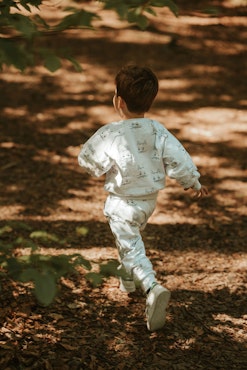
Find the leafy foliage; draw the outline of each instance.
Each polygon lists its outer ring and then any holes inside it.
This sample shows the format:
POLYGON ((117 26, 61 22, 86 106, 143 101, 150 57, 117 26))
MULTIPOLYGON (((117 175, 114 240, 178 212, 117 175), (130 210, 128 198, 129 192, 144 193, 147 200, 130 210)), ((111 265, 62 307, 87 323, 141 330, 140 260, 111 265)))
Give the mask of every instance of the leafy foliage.
MULTIPOLYGON (((73 6, 69 7, 64 7, 60 1, 59 6, 65 15, 62 20, 56 25, 49 25, 41 15, 40 6, 46 1, 42 0, 3 0, 0 4, 0 69, 2 69, 3 65, 12 66, 23 72, 28 66, 33 66, 41 61, 49 71, 54 72, 61 67, 61 57, 69 60, 77 71, 81 71, 80 65, 73 57, 63 50, 50 50, 39 47, 34 41, 44 35, 51 35, 55 32, 61 32, 73 28, 93 28, 93 24, 94 20, 99 19, 99 15, 92 11, 88 11, 88 3, 86 8, 82 1, 72 2, 73 6), (38 10, 40 14, 35 14, 34 9, 38 10)), ((140 29, 145 30, 148 25, 148 18, 149 14, 156 15, 155 8, 160 7, 168 7, 174 15, 178 16, 178 9, 175 3, 171 0, 151 0, 147 1, 141 0, 100 0, 102 7, 107 10, 114 10, 118 15, 121 20, 126 20, 130 23, 138 25, 140 29)))
MULTIPOLYGON (((45 255, 36 252, 40 246, 55 246, 59 245, 66 246, 66 240, 61 240, 57 235, 49 233, 44 230, 32 230, 26 223, 13 223, 9 222, 0 229, 0 275, 6 275, 15 280, 25 283, 33 282, 33 291, 38 301, 45 306, 49 305, 55 298, 57 291, 57 285, 60 278, 69 274, 77 273, 76 267, 80 266, 89 271, 92 269, 91 263, 79 254, 63 255, 65 254, 55 255, 45 255), (26 250, 25 254, 17 254, 20 248, 26 250), (28 237, 21 235, 22 231, 28 232, 28 237), (20 235, 16 238, 16 234, 20 235)), ((101 283, 104 277, 116 274, 117 268, 117 261, 111 261, 107 264, 101 266, 98 272, 91 272, 85 275, 88 280, 95 286, 101 283)), ((86 228, 79 228, 76 232, 81 232, 81 235, 86 235, 86 228)))
POLYGON ((178 9, 175 3, 171 0, 144 1, 140 0, 131 1, 129 0, 103 0, 104 6, 105 9, 114 9, 122 20, 126 20, 130 23, 136 24, 143 30, 147 28, 148 24, 148 19, 147 14, 156 15, 154 8, 157 7, 167 7, 171 10, 174 15, 178 16, 178 9))

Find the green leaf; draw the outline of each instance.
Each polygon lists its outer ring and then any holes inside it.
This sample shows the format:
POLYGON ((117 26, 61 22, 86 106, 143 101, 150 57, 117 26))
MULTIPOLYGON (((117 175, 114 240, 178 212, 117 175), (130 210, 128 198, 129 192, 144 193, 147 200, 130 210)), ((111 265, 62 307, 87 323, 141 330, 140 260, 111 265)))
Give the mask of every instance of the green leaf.
POLYGON ((108 276, 118 276, 119 274, 118 265, 119 267, 119 262, 116 260, 111 260, 106 263, 100 265, 100 274, 107 277, 108 276))
POLYGON ((116 11, 120 18, 121 19, 125 19, 127 18, 128 10, 129 10, 128 6, 122 3, 123 4, 118 4, 120 5, 116 6, 116 11))
POLYGON ((39 8, 39 4, 40 5, 42 4, 42 0, 22 0, 20 1, 23 6, 24 6, 25 3, 27 5, 28 2, 30 5, 37 7, 35 8, 39 8))
POLYGON ((4 234, 12 232, 14 230, 8 225, 6 225, 1 228, 0 229, 0 236, 4 234))
POLYGON ((70 9, 74 12, 63 18, 63 20, 54 28, 57 30, 64 30, 73 27, 79 27, 92 28, 92 23, 93 19, 99 19, 99 15, 98 17, 95 13, 84 11, 86 10, 80 10, 73 8, 75 9, 70 9))
POLYGON ((8 65, 12 65, 16 68, 22 71, 29 65, 33 65, 33 55, 28 52, 24 47, 24 46, 20 44, 20 45, 8 40, 4 39, 0 39, 0 66, 4 64, 8 65))
POLYGON ((38 8, 40 4, 41 5, 42 4, 42 0, 25 0, 27 1, 32 5, 38 8))
POLYGON ((10 16, 9 16, 8 20, 10 25, 13 27, 23 35, 27 38, 31 38, 33 35, 38 33, 37 27, 36 26, 34 22, 29 17, 19 14, 14 14, 10 16))
POLYGON ((73 264, 71 262, 71 257, 67 255, 59 255, 57 256, 48 256, 49 258, 49 265, 55 275, 59 278, 69 273, 74 272, 75 272, 73 264))
POLYGON ((20 237, 17 238, 14 243, 17 245, 18 245, 25 248, 31 248, 33 252, 34 251, 39 247, 31 240, 30 239, 26 239, 20 236, 20 237))
POLYGON ((136 22, 139 27, 141 30, 145 30, 147 28, 148 24, 148 20, 144 15, 140 14, 137 19, 136 22))
POLYGON ((153 8, 149 7, 144 9, 146 10, 145 11, 150 14, 154 16, 158 15, 157 14, 154 10, 153 8))
POLYGON ((47 272, 48 273, 39 274, 36 278, 34 282, 35 288, 34 287, 34 292, 38 301, 42 304, 42 305, 47 306, 52 303, 56 295, 57 291, 56 280, 54 276, 51 273, 47 272))
POLYGON ((19 279, 20 281, 24 283, 32 281, 34 281, 37 275, 37 270, 33 268, 28 268, 20 274, 19 279))
POLYGON ((12 228, 17 229, 26 230, 28 231, 32 229, 31 226, 26 223, 21 221, 17 221, 13 220, 14 221, 9 221, 8 223, 12 228))
POLYGON ((17 258, 11 257, 12 258, 7 258, 5 262, 4 267, 7 268, 8 271, 10 276, 15 279, 19 279, 20 274, 22 271, 22 264, 17 258))
POLYGON ((128 22, 131 23, 136 23, 139 27, 139 28, 143 30, 147 28, 148 24, 148 20, 147 17, 142 14, 137 14, 137 13, 133 11, 134 12, 129 12, 128 17, 128 22))
POLYGON ((85 236, 89 233, 89 229, 87 227, 83 227, 84 226, 80 227, 77 227, 76 229, 76 233, 80 235, 85 236))
POLYGON ((78 254, 72 256, 72 262, 74 266, 81 266, 88 270, 91 270, 92 268, 90 261, 86 260, 85 258, 78 254))
POLYGON ((32 281, 34 284, 34 293, 37 299, 42 305, 47 306, 52 303, 56 295, 57 291, 56 277, 51 272, 44 269, 43 271, 39 271, 35 269, 31 268, 30 268, 26 270, 21 274, 20 278, 22 282, 27 282, 32 281))
POLYGON ((44 61, 44 65, 50 72, 54 72, 59 69, 61 68, 61 62, 59 58, 54 54, 49 54, 45 56, 44 61))
POLYGON ((11 6, 12 7, 19 10, 19 9, 16 3, 12 1, 7 0, 3 0, 1 6, 1 11, 2 15, 8 17, 11 10, 11 6))
POLYGON ((202 9, 202 13, 203 13, 215 16, 219 15, 220 11, 217 7, 213 7, 213 6, 211 7, 207 7, 209 8, 202 9))
POLYGON ((92 287, 97 287, 98 285, 102 284, 103 280, 102 276, 98 273, 94 272, 90 272, 85 275, 86 279, 94 286, 92 287))
MULTIPOLYGON (((70 56, 66 56, 68 57, 64 57, 71 62, 74 67, 77 73, 78 72, 82 72, 83 70, 80 63, 77 60, 70 56)), ((87 232, 88 234, 88 229, 87 232)))
POLYGON ((21 262, 28 263, 32 262, 31 261, 31 256, 33 255, 29 254, 28 255, 24 255, 17 257, 17 260, 21 262))
POLYGON ((103 4, 103 8, 107 10, 114 9, 120 17, 121 18, 123 19, 126 18, 128 11, 129 7, 128 6, 124 1, 120 0, 101 0, 100 2, 104 3, 103 4))
POLYGON ((11 243, 7 243, 5 244, 1 243, 0 246, 0 257, 2 253, 3 257, 4 261, 5 260, 7 255, 9 255, 9 253, 11 253, 13 248, 13 244, 11 243))
POLYGON ((168 7, 172 13, 176 16, 178 16, 178 6, 171 0, 154 0, 149 3, 150 6, 163 7, 168 7))
POLYGON ((58 243, 64 243, 54 234, 52 234, 42 230, 36 230, 38 231, 34 231, 30 234, 30 238, 35 239, 41 239, 45 241, 50 241, 58 243))
POLYGON ((21 5, 28 11, 31 12, 31 10, 28 4, 27 5, 27 1, 23 0, 19 0, 21 5))
POLYGON ((50 28, 48 24, 46 22, 42 17, 39 16, 41 15, 36 14, 33 18, 34 22, 39 26, 43 27, 46 31, 47 30, 50 28))

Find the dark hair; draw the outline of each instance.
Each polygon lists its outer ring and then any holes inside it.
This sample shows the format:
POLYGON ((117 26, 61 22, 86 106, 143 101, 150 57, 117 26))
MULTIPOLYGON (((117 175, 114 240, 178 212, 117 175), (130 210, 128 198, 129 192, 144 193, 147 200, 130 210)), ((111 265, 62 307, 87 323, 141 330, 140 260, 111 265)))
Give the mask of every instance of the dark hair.
POLYGON ((140 67, 133 65, 127 65, 121 69, 118 73, 115 78, 116 88, 116 94, 122 98, 125 102, 129 111, 133 113, 143 113, 147 112, 150 108, 158 92, 158 80, 154 73, 147 67, 140 67))

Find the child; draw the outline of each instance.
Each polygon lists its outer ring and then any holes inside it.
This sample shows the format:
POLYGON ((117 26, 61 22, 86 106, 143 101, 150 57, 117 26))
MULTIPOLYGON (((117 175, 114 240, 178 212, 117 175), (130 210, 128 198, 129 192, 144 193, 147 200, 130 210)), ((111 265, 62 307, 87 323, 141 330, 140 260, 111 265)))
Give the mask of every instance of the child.
POLYGON ((131 292, 135 291, 136 286, 140 286, 147 296, 146 301, 146 309, 147 327, 151 332, 160 329, 165 325, 166 310, 170 297, 170 292, 157 282, 152 264, 146 255, 144 246, 140 232, 145 226, 155 207, 158 191, 164 188, 166 175, 175 180, 186 190, 192 187, 197 198, 207 195, 207 189, 198 182, 200 175, 187 152, 176 138, 162 125, 156 121, 145 117, 145 113, 148 112, 158 92, 158 81, 155 75, 149 68, 129 65, 119 71, 115 79, 116 88, 113 100, 113 104, 116 111, 122 119, 101 127, 83 146, 78 157, 79 165, 83 167, 92 175, 97 177, 106 174, 104 189, 109 193, 105 203, 104 212, 116 241, 119 256, 121 276, 120 281, 120 289, 125 292, 131 292))

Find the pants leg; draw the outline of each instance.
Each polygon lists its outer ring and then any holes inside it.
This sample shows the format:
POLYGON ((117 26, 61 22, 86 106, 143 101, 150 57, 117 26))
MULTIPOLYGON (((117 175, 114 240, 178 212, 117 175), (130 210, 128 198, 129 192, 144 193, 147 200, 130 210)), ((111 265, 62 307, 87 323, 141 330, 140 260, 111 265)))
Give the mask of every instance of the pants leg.
POLYGON ((109 195, 105 204, 104 213, 108 220, 112 232, 115 238, 118 250, 120 263, 121 263, 120 267, 124 279, 128 280, 128 278, 133 280, 140 284, 143 290, 147 291, 154 281, 156 283, 155 274, 152 265, 149 259, 147 258, 145 248, 140 231, 143 230, 155 207, 156 199, 146 200, 131 200, 120 198, 115 196, 109 195))

